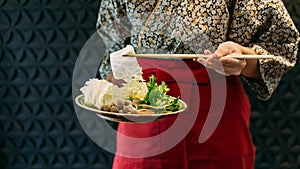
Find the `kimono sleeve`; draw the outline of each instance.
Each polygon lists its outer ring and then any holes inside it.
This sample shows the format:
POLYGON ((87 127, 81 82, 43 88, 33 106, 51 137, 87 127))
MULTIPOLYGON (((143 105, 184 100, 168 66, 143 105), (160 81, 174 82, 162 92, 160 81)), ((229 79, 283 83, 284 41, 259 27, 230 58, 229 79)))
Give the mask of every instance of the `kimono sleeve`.
POLYGON ((105 54, 103 59, 99 67, 99 73, 101 78, 104 79, 106 78, 107 74, 111 72, 111 69, 109 57, 110 53, 121 49, 125 47, 130 40, 131 26, 130 22, 127 15, 128 15, 127 11, 126 0, 102 0, 100 5, 96 27, 97 31, 99 35, 102 39, 105 46, 105 54))
POLYGON ((235 11, 233 15, 232 29, 229 36, 233 40, 245 46, 252 48, 257 54, 268 55, 274 55, 274 59, 259 59, 259 66, 261 75, 261 79, 254 79, 243 77, 244 80, 249 84, 256 95, 260 100, 268 100, 278 85, 283 75, 289 70, 294 67, 296 62, 299 38, 299 34, 282 1, 278 0, 267 0, 265 1, 238 1, 235 7, 235 11))

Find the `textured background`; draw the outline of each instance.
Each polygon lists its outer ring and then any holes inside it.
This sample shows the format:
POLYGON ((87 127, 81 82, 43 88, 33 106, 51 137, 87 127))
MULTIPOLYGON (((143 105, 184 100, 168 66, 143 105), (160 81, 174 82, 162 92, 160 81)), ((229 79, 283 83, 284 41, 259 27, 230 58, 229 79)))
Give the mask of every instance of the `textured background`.
MULTIPOLYGON (((104 151, 95 144, 86 136, 79 123, 73 108, 71 83, 74 64, 82 46, 95 31, 95 24, 100 1, 88 0, 0 0, 0 168, 7 169, 21 169, 74 168, 81 169, 98 168, 111 168, 107 165, 111 162, 111 155, 102 155, 104 151)), ((270 101, 264 102, 259 101, 250 93, 253 111, 251 121, 251 129, 257 149, 256 169, 300 169, 300 161, 300 67, 299 62, 296 67, 284 77, 273 97, 270 101)), ((300 27, 300 0, 285 0, 286 5, 299 29, 300 27)))

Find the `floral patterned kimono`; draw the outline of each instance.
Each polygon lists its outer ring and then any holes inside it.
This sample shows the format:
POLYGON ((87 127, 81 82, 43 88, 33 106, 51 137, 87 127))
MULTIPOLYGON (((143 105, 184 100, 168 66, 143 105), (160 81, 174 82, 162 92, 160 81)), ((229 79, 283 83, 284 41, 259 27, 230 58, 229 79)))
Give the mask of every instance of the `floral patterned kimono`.
POLYGON ((269 98, 281 79, 282 75, 295 65, 299 35, 281 0, 248 1, 230 0, 225 1, 195 0, 102 0, 101 3, 97 25, 98 32, 106 45, 106 56, 99 69, 101 75, 103 79, 111 70, 109 58, 109 53, 122 49, 128 44, 133 45, 137 53, 202 53, 207 49, 214 51, 221 42, 232 41, 244 46, 251 48, 258 54, 271 54, 276 56, 272 59, 259 59, 259 66, 261 75, 259 79, 253 79, 241 76, 229 76, 225 77, 212 70, 208 70, 199 63, 191 60, 172 60, 138 59, 139 63, 143 69, 143 75, 146 80, 153 73, 159 82, 165 81, 170 89, 169 95, 180 96, 187 103, 186 120, 179 122, 179 129, 174 131, 166 137, 163 133, 168 131, 176 121, 178 117, 170 117, 152 123, 137 124, 119 123, 116 155, 113 166, 114 169, 177 169, 254 169, 255 150, 249 130, 250 106, 249 101, 241 82, 241 77, 249 84, 259 99, 265 100, 269 98), (209 118, 218 122, 215 129, 202 140, 198 137, 203 134, 204 127, 210 127, 206 122, 211 113, 212 115, 223 114, 218 121, 217 116, 209 118), (129 141, 122 135, 142 139, 156 136, 156 140, 143 144, 129 141), (171 147, 167 147, 169 143, 179 138, 171 147), (225 102, 219 102, 219 98, 225 98, 225 102))

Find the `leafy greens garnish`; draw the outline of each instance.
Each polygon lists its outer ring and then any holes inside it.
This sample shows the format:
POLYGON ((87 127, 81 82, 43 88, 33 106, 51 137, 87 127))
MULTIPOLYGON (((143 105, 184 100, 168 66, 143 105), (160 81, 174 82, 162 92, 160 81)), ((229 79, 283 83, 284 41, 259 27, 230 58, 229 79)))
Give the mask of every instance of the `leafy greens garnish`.
POLYGON ((164 106, 164 112, 169 111, 175 111, 179 110, 180 106, 179 102, 179 98, 177 98, 173 99, 173 98, 166 94, 170 89, 167 86, 165 82, 161 82, 161 84, 159 85, 157 84, 155 76, 151 75, 149 78, 149 83, 148 81, 147 86, 148 90, 144 99, 144 100, 141 101, 141 104, 145 104, 153 106, 157 106, 161 107, 164 106))

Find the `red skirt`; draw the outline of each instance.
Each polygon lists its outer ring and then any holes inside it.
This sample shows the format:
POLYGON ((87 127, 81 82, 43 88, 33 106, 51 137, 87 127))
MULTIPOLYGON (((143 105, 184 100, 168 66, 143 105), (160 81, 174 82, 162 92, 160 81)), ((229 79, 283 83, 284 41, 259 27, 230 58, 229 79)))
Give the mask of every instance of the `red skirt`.
POLYGON ((250 108, 248 97, 238 76, 232 76, 226 77, 205 68, 199 63, 192 61, 179 61, 142 59, 138 61, 143 68, 143 75, 146 81, 151 74, 156 76, 158 83, 165 81, 170 89, 169 94, 176 97, 179 96, 187 103, 188 107, 186 111, 176 116, 169 117, 155 122, 140 124, 119 123, 117 139, 117 150, 113 165, 113 169, 203 169, 254 169, 255 150, 249 130, 250 108))

